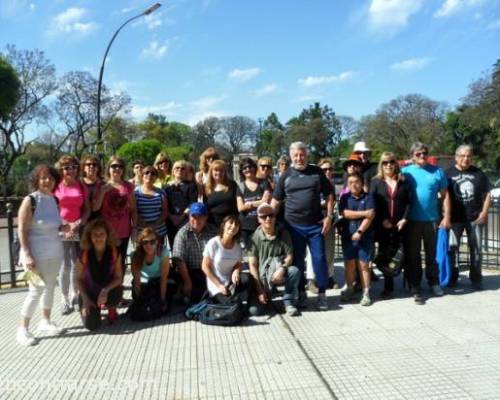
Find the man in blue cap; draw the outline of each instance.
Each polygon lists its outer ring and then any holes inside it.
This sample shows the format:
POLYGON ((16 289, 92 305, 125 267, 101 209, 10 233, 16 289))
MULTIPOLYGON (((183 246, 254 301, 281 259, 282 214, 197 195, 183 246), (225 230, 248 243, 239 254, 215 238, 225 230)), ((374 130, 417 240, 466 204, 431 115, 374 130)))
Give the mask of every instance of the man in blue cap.
POLYGON ((203 251, 207 242, 218 233, 216 228, 207 224, 208 212, 207 208, 203 203, 195 202, 190 205, 189 210, 189 221, 180 229, 175 237, 172 253, 173 264, 181 278, 183 295, 193 303, 200 301, 206 289, 206 277, 201 268, 203 257, 203 251))

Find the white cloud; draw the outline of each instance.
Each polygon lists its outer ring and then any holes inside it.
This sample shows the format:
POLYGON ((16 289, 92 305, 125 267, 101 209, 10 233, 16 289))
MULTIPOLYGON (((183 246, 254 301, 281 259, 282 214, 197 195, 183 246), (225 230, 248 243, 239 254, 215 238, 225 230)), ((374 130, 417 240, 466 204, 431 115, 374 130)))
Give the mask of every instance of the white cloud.
POLYGON ((147 106, 133 105, 131 112, 132 117, 136 119, 141 119, 146 117, 150 113, 161 114, 167 116, 171 116, 176 114, 176 110, 182 107, 182 104, 179 104, 174 101, 170 101, 169 103, 163 104, 147 106))
POLYGON ((324 76, 309 76, 305 78, 301 78, 297 81, 299 85, 306 87, 310 87, 324 85, 336 82, 343 82, 349 80, 353 75, 353 71, 345 71, 338 75, 324 76))
POLYGON ((30 10, 33 11, 35 10, 36 6, 34 3, 30 3, 29 6, 30 10))
POLYGON ((216 106, 226 98, 225 94, 220 96, 209 96, 205 97, 195 100, 190 103, 193 108, 192 114, 188 117, 187 122, 190 125, 194 125, 198 122, 206 118, 215 116, 216 117, 221 117, 228 114, 226 111, 213 109, 216 106))
POLYGON ((492 22, 488 25, 488 29, 494 30, 499 29, 500 29, 500 19, 492 22))
POLYGON ((403 28, 407 25, 409 17, 420 10, 423 0, 371 0, 368 13, 370 26, 375 31, 391 34, 403 28))
POLYGON ((231 71, 228 75, 229 78, 232 79, 240 81, 247 81, 255 77, 261 73, 261 72, 260 68, 259 68, 253 67, 255 68, 241 69, 235 69, 231 71))
POLYGON ((419 70, 424 68, 428 65, 431 60, 430 58, 411 58, 413 59, 409 59, 402 61, 394 63, 389 67, 394 70, 400 71, 419 70))
POLYGON ((133 26, 140 26, 145 25, 149 30, 154 30, 165 24, 168 25, 172 25, 176 22, 174 20, 165 16, 163 11, 156 11, 139 19, 133 23, 133 26))
POLYGON ((211 117, 215 117, 220 118, 230 114, 228 112, 220 110, 213 110, 209 111, 201 112, 196 112, 191 115, 187 118, 186 123, 191 126, 195 125, 199 122, 207 118, 211 117))
POLYGON ((197 100, 191 102, 192 105, 197 108, 202 110, 206 110, 213 107, 218 104, 222 101, 224 100, 225 96, 213 97, 208 96, 210 97, 204 97, 197 100))
POLYGON ((484 0, 444 0, 444 1, 440 8, 434 13, 434 17, 437 18, 446 17, 459 12, 466 8, 471 7, 477 6, 484 2, 484 0))
POLYGON ((136 7, 125 7, 120 10, 121 14, 122 12, 123 14, 128 13, 136 9, 136 7))
POLYGON ((165 41, 163 44, 155 40, 154 40, 149 43, 148 47, 144 48, 141 53, 141 58, 148 59, 159 60, 163 58, 167 54, 169 47, 169 41, 165 41))
POLYGON ((273 83, 269 84, 268 84, 256 90, 251 92, 253 94, 257 96, 263 96, 272 93, 276 91, 278 87, 277 84, 273 83))
POLYGON ((49 37, 64 34, 69 34, 74 33, 80 35, 85 35, 97 29, 98 25, 94 22, 83 22, 82 19, 87 15, 87 10, 83 8, 72 7, 53 17, 48 32, 49 37))
POLYGON ((322 99, 324 97, 320 95, 314 96, 316 95, 305 95, 296 98, 292 100, 292 103, 303 103, 307 102, 318 101, 322 99))

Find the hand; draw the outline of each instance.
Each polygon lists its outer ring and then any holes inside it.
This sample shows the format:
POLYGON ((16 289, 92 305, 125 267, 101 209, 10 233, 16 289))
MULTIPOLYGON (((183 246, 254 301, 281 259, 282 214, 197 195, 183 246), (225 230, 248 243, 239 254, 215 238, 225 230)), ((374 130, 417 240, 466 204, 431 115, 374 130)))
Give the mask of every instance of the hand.
POLYGON ((108 293, 107 290, 104 289, 100 291, 97 301, 97 304, 98 306, 105 305, 107 302, 108 293))
POLYGON ((282 283, 285 279, 286 273, 286 269, 282 267, 275 271, 271 278, 272 283, 278 284, 282 283))
POLYGON ((332 221, 330 217, 326 216, 322 221, 323 225, 321 233, 322 235, 326 235, 330 230, 332 225, 332 221))
POLYGON ((402 219, 396 223, 398 231, 401 231, 404 227, 406 225, 407 221, 406 219, 402 219))
POLYGON ((231 278, 232 283, 236 286, 239 284, 240 280, 240 271, 239 269, 235 269, 232 274, 232 280, 231 278))
POLYGON ((393 226, 389 220, 388 219, 384 219, 382 222, 382 226, 386 229, 390 229, 394 227, 393 226))
POLYGON ((263 292, 261 292, 258 296, 258 300, 260 304, 267 304, 267 297, 265 293, 263 292))
POLYGON ((351 236, 352 241, 359 241, 361 238, 361 234, 359 232, 355 232, 352 236, 352 238, 351 236))
POLYGON ((486 213, 481 212, 478 217, 473 223, 477 225, 482 225, 486 223, 487 222, 488 214, 486 213))
POLYGON ((32 256, 26 256, 25 262, 24 264, 29 271, 34 271, 36 270, 36 266, 35 261, 32 256))
POLYGON ((229 291, 228 290, 224 285, 220 284, 219 284, 218 288, 220 293, 225 296, 228 296, 229 295, 229 291))
POLYGON ((445 218, 442 219, 439 225, 440 228, 449 229, 451 228, 451 224, 450 219, 445 217, 445 218))
POLYGON ((365 211, 365 218, 374 218, 375 214, 375 213, 374 209, 370 209, 365 211))

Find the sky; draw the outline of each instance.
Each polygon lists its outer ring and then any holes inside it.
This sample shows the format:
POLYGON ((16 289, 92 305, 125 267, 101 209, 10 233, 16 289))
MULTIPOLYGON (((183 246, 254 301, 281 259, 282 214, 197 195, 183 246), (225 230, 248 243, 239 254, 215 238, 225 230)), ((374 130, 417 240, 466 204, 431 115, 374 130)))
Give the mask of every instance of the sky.
MULTIPOLYGON (((467 93, 468 85, 488 71, 500 56, 500 0, 162 0, 162 6, 150 16, 137 19, 126 26, 115 40, 106 63, 103 83, 114 91, 125 90, 132 98, 132 118, 142 120, 149 112, 166 115, 167 119, 192 125, 209 116, 244 115, 257 120, 275 112, 283 123, 317 101, 330 107, 338 114, 357 118, 374 113, 383 104, 401 95, 419 93, 454 107, 467 93)), ((155 2, 140 0, 0 0, 0 50, 13 43, 19 49, 41 49, 54 64, 59 76, 73 70, 85 70, 97 77, 106 46, 114 32, 123 22, 146 9, 155 2)))

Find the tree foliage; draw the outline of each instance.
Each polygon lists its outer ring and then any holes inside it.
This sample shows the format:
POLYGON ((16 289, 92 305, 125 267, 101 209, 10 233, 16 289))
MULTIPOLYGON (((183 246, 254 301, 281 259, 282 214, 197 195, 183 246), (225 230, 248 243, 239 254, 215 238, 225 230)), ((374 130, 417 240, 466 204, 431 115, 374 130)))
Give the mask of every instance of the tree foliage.
POLYGON ((0 101, 0 119, 5 119, 12 112, 18 101, 20 96, 20 90, 21 84, 16 72, 10 63, 2 57, 0 57, 0 94, 1 92, 0 101))
POLYGON ((275 159, 276 159, 287 152, 286 133, 285 127, 279 120, 276 114, 273 112, 268 116, 259 130, 255 150, 257 154, 270 156, 275 159))
POLYGON ((257 125, 254 120, 244 116, 236 116, 232 117, 228 117, 222 118, 220 128, 217 134, 217 139, 221 147, 226 147, 229 152, 233 154, 237 154, 245 150, 251 149, 255 144, 257 132, 257 125))

